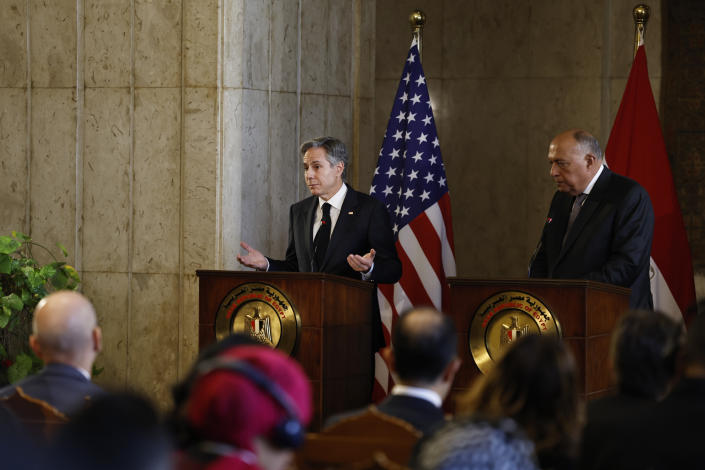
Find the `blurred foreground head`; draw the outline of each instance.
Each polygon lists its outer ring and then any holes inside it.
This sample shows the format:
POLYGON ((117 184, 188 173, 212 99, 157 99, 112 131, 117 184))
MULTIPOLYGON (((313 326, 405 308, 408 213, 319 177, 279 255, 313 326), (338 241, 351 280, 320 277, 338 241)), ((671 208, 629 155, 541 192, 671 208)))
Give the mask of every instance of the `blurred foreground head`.
POLYGON ((578 391, 578 379, 574 359, 560 339, 548 336, 528 335, 518 340, 499 360, 488 374, 479 378, 469 392, 459 400, 459 408, 462 413, 475 415, 492 420, 499 420, 505 417, 511 418, 519 424, 534 443, 537 453, 560 446, 573 451, 578 441, 582 418, 582 414, 578 391))
POLYGON ((655 400, 662 398, 666 393, 676 373, 677 364, 685 339, 685 333, 682 323, 678 322, 661 312, 653 311, 634 310, 626 313, 619 319, 612 337, 611 353, 614 371, 620 393, 645 397, 655 400))
POLYGON ((55 292, 42 299, 35 308, 33 320, 33 333, 30 338, 30 345, 37 355, 47 363, 63 363, 90 371, 94 360, 101 348, 102 340, 101 331, 97 324, 95 311, 89 300, 78 292, 65 290, 55 292))
POLYGON ((226 458, 233 457, 257 460, 257 466, 268 469, 279 468, 288 464, 294 448, 302 443, 306 427, 312 416, 311 391, 308 379, 298 363, 279 351, 259 346, 242 345, 228 349, 198 364, 185 407, 185 417, 192 432, 200 442, 200 451, 208 452, 214 449, 217 455, 226 458))
POLYGON ((130 393, 105 394, 93 400, 91 404, 74 416, 60 431, 55 443, 53 456, 56 462, 50 467, 64 470, 91 470, 95 469, 112 470, 169 470, 171 466, 171 450, 167 434, 155 408, 146 398, 130 393))
POLYGON ((393 328, 390 348, 385 348, 381 353, 391 366, 396 380, 399 384, 434 389, 443 399, 447 395, 460 364, 457 354, 457 333, 453 322, 450 317, 431 307, 417 307, 402 313, 393 328))

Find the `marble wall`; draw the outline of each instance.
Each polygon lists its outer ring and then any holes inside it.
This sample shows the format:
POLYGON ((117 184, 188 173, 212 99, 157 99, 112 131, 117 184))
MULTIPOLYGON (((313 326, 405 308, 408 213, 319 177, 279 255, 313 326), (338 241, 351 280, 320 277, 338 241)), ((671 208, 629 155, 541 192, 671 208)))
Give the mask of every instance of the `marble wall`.
POLYGON ((197 269, 238 269, 235 254, 242 239, 273 255, 284 255, 289 204, 305 194, 297 147, 305 139, 324 134, 339 136, 355 151, 351 179, 357 181, 357 156, 373 137, 372 119, 353 126, 354 116, 371 116, 373 107, 375 3, 371 0, 3 0, 0 4, 0 216, 0 234, 19 229, 50 246, 59 242, 69 247, 69 261, 82 273, 82 290, 95 303, 104 333, 104 350, 96 362, 105 370, 96 380, 107 387, 141 389, 167 405, 170 385, 186 372, 197 352, 197 269))
MULTIPOLYGON (((573 0, 562 2, 546 0, 421 0, 378 0, 376 13, 375 136, 380 145, 410 40, 408 14, 419 7, 427 16, 424 33, 423 58, 451 192, 458 275, 474 277, 525 277, 530 256, 537 242, 554 187, 549 176, 545 153, 553 135, 573 127, 586 128, 605 144, 631 67, 634 28, 631 12, 635 2, 624 0, 573 0)), ((661 83, 661 2, 652 0, 646 43, 652 85, 658 103, 661 83)), ((376 155, 359 163, 370 181, 376 155)))

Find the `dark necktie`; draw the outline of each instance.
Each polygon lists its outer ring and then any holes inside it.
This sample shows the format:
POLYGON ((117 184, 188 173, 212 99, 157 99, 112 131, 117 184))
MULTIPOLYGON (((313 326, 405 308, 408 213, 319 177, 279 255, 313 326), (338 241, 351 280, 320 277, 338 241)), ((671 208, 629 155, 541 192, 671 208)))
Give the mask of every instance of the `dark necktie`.
POLYGON ((316 270, 320 270, 323 263, 329 242, 331 230, 330 207, 332 206, 328 203, 324 203, 322 207, 322 215, 321 224, 314 238, 314 258, 316 262, 316 270))
POLYGON ((564 237, 563 241, 563 245, 565 245, 565 242, 573 224, 575 221, 581 209, 584 202, 588 195, 584 193, 582 193, 576 197, 573 203, 568 223, 564 237))

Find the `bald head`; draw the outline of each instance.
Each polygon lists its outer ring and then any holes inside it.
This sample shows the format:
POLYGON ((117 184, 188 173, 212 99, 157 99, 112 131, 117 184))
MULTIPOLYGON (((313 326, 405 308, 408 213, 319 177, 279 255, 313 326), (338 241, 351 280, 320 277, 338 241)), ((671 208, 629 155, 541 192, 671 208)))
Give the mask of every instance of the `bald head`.
POLYGON ((424 307, 410 310, 402 314, 394 327, 392 334, 392 345, 396 372, 403 381, 413 383, 435 382, 443 373, 445 368, 456 357, 457 349, 457 334, 452 320, 447 316, 432 308, 424 307))
POLYGON ((87 298, 77 292, 69 291, 60 291, 51 294, 40 301, 35 310, 33 321, 33 334, 30 340, 32 346, 40 357, 46 362, 57 362, 66 363, 89 370, 93 360, 100 348, 100 331, 97 325, 95 310, 87 298))
POLYGON ((573 129, 557 135, 551 142, 549 146, 548 159, 550 166, 550 174, 556 183, 559 191, 566 192, 573 196, 577 196, 584 191, 603 163, 604 158, 598 140, 587 132, 579 129, 573 129))

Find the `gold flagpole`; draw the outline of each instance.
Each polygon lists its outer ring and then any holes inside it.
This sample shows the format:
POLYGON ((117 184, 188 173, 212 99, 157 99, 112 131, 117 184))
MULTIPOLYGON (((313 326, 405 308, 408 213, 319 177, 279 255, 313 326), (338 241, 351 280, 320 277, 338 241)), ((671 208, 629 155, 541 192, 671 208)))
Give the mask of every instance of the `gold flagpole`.
POLYGON ((635 26, 634 55, 635 56, 640 45, 644 44, 646 29, 646 25, 649 19, 650 10, 647 4, 637 4, 633 10, 633 17, 635 26))
POLYGON ((410 14, 409 19, 410 24, 412 32, 412 37, 416 38, 418 46, 419 54, 419 60, 422 61, 422 42, 423 28, 426 20, 425 15, 422 11, 417 9, 410 14))

